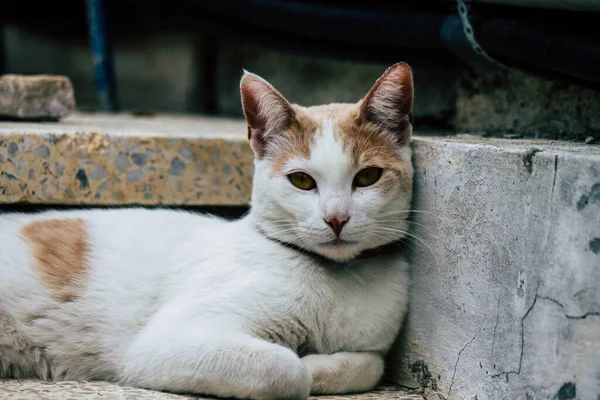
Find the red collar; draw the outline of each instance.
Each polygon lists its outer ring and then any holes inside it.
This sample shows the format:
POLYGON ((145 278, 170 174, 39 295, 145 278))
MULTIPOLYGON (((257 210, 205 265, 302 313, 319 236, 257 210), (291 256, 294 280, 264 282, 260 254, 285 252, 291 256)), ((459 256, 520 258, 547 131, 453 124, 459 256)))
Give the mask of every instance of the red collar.
POLYGON ((267 238, 284 246, 290 249, 306 254, 323 261, 339 263, 347 263, 356 260, 363 260, 395 253, 402 253, 406 252, 406 242, 402 240, 395 241, 378 247, 364 250, 352 259, 351 260, 341 261, 330 259, 320 254, 296 245, 278 240, 267 236, 267 238))
POLYGON ((357 260, 361 260, 386 255, 393 253, 406 252, 406 244, 404 240, 399 240, 381 246, 369 249, 363 250, 359 255, 354 258, 357 260))

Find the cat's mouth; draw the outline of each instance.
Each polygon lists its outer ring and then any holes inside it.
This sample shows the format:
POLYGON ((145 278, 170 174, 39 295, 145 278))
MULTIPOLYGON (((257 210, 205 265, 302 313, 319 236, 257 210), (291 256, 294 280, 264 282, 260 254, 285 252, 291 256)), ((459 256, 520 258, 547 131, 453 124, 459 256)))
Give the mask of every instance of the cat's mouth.
POLYGON ((349 241, 338 238, 331 241, 322 243, 319 245, 324 246, 331 246, 335 247, 348 246, 355 245, 359 242, 355 241, 349 241))

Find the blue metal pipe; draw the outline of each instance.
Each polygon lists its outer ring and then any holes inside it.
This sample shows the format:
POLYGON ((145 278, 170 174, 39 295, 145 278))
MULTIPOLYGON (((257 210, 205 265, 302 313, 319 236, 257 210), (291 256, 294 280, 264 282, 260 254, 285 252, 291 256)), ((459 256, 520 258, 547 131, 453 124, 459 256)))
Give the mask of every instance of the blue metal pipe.
POLYGON ((108 38, 104 13, 104 0, 87 0, 86 3, 89 32, 92 57, 95 75, 95 83, 99 104, 100 111, 109 112, 114 112, 118 111, 117 91, 114 73, 114 64, 112 54, 112 50, 108 38))
POLYGON ((1 16, 0 18, 0 75, 6 73, 6 57, 5 53, 6 49, 5 43, 4 22, 3 23, 1 16))

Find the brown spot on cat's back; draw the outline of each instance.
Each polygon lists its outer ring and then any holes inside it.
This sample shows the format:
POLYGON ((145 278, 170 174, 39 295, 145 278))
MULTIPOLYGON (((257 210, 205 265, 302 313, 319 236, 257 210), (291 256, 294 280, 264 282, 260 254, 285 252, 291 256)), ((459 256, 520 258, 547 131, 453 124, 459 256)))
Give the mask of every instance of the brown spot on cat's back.
POLYGON ((59 299, 64 302, 72 300, 76 295, 76 291, 83 278, 87 268, 87 261, 90 251, 84 221, 80 219, 49 219, 32 221, 22 227, 21 236, 30 246, 43 282, 53 293, 59 299))

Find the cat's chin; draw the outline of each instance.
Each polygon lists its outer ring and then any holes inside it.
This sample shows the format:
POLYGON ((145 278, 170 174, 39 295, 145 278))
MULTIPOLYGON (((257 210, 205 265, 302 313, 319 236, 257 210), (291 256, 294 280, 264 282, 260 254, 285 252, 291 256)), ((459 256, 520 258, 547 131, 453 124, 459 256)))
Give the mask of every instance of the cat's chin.
POLYGON ((336 240, 334 241, 316 245, 316 252, 323 256, 332 260, 339 261, 346 261, 354 259, 362 250, 359 243, 351 241, 336 240))

